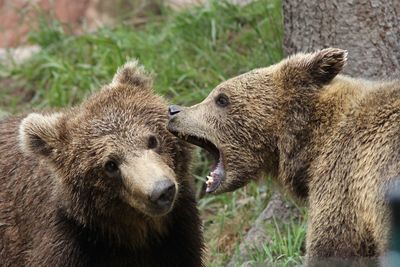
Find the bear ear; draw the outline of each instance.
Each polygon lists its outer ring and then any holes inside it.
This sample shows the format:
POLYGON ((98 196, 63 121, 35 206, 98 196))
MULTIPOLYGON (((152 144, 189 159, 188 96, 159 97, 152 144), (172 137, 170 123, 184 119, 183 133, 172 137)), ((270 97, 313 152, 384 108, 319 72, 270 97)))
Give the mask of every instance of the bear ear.
POLYGON ((113 79, 111 85, 125 84, 134 86, 138 88, 150 88, 152 84, 152 80, 150 76, 145 71, 143 66, 140 65, 137 60, 133 60, 126 62, 123 66, 118 69, 116 74, 115 74, 113 79))
POLYGON ((38 155, 47 157, 59 146, 60 140, 61 126, 60 119, 63 115, 60 113, 56 113, 49 115, 44 115, 36 113, 31 113, 24 119, 22 121, 19 128, 19 140, 20 146, 24 152, 34 155, 38 155))
POLYGON ((319 51, 313 54, 309 63, 309 70, 311 75, 317 83, 324 84, 329 83, 343 68, 347 61, 348 51, 336 48, 328 48, 319 51))
POLYGON ((292 78, 290 80, 298 80, 297 83, 305 84, 309 83, 319 85, 324 85, 330 82, 343 68, 347 61, 347 57, 348 51, 336 48, 327 48, 310 54, 298 54, 288 59, 285 65, 286 69, 285 75, 292 78))

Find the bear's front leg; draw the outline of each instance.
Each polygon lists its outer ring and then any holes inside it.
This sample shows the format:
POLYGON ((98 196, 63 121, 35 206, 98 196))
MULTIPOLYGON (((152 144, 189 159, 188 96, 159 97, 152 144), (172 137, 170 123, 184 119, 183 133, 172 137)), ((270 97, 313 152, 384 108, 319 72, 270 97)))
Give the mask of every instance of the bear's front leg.
POLYGON ((378 266, 378 261, 376 255, 376 246, 371 236, 366 234, 363 230, 356 215, 354 213, 342 213, 343 208, 339 208, 335 210, 331 210, 325 206, 324 210, 310 210, 310 215, 307 234, 307 245, 306 266, 316 266, 320 267, 327 266, 378 266))

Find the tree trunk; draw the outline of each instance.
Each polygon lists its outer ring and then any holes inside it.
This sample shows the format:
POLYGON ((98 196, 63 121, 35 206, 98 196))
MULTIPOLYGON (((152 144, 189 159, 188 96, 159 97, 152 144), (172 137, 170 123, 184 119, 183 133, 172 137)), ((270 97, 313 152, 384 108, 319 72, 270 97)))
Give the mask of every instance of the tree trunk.
POLYGON ((303 51, 311 51, 327 47, 336 47, 348 50, 349 54, 348 63, 344 70, 345 74, 360 77, 377 79, 384 78, 400 78, 400 0, 283 0, 284 24, 285 31, 284 40, 284 50, 287 55, 303 51))

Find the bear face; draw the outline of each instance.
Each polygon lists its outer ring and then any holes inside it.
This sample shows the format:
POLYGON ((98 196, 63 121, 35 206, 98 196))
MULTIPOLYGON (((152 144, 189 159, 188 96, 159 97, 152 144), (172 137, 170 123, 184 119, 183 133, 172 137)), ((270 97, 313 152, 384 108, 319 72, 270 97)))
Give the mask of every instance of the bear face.
POLYGON ((114 78, 112 83, 90 98, 77 108, 50 114, 31 113, 21 123, 19 131, 20 146, 24 152, 35 157, 40 157, 42 162, 53 170, 57 178, 56 195, 61 198, 61 202, 72 216, 85 224, 90 224, 94 217, 124 222, 124 218, 128 219, 146 217, 157 219, 167 214, 172 209, 179 190, 179 182, 175 174, 174 150, 178 140, 166 130, 165 102, 152 92, 150 80, 136 62, 130 62, 120 69, 114 78))
POLYGON ((254 70, 226 81, 216 87, 202 103, 186 108, 172 105, 169 109, 170 120, 167 128, 173 133, 189 142, 203 147, 213 155, 217 163, 208 177, 207 186, 207 192, 222 192, 234 190, 244 185, 249 181, 257 178, 266 173, 276 176, 285 176, 281 179, 289 179, 294 176, 301 176, 305 167, 301 159, 292 165, 286 160, 297 156, 301 157, 302 141, 310 138, 307 134, 307 126, 313 119, 311 110, 316 109, 310 102, 315 91, 331 81, 339 72, 346 62, 347 52, 340 49, 329 48, 314 53, 306 54, 298 54, 269 67, 254 70))

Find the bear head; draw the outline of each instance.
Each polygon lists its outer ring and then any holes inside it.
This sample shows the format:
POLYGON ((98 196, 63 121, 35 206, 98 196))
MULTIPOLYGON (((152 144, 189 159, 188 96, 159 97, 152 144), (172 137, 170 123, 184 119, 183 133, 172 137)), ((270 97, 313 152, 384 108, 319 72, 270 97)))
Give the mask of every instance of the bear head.
POLYGON ((275 176, 286 175, 299 175, 303 170, 302 162, 291 163, 291 159, 301 152, 301 140, 305 140, 309 137, 305 129, 312 119, 312 101, 314 93, 327 84, 340 72, 346 61, 347 52, 341 49, 329 48, 314 53, 294 55, 274 65, 265 68, 257 69, 225 81, 216 87, 202 103, 189 107, 169 106, 169 112, 170 120, 167 128, 176 135, 209 151, 214 157, 216 162, 208 178, 207 185, 207 192, 219 192, 232 191, 257 178, 266 173, 275 176))
POLYGON ((175 173, 179 168, 179 153, 186 153, 183 143, 166 129, 168 117, 165 113, 167 106, 163 99, 152 91, 151 80, 136 62, 128 62, 116 73, 111 84, 105 86, 79 106, 55 113, 32 113, 22 120, 19 131, 20 146, 27 155, 40 159, 40 164, 50 170, 49 179, 54 180, 55 188, 54 196, 60 199, 61 204, 69 216, 83 224, 90 226, 94 223, 108 225, 130 224, 132 228, 140 228, 140 224, 133 221, 140 220, 143 225, 158 221, 172 210, 179 193, 180 179, 175 173))

